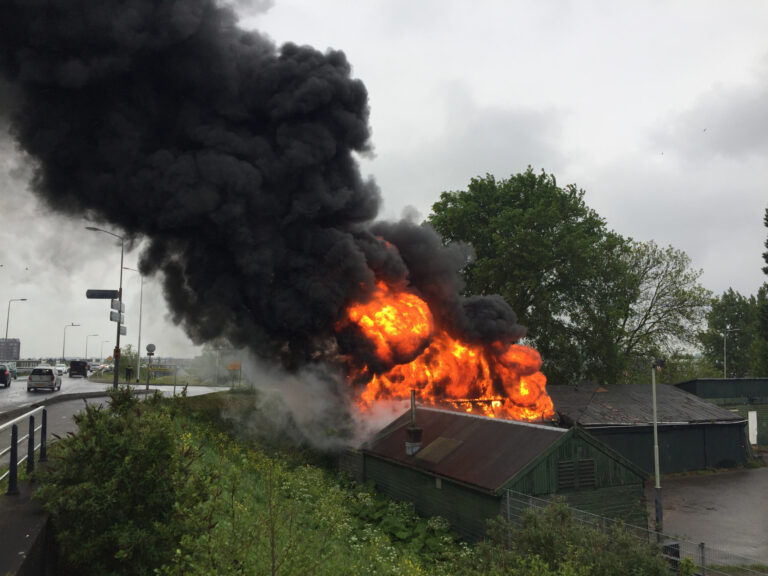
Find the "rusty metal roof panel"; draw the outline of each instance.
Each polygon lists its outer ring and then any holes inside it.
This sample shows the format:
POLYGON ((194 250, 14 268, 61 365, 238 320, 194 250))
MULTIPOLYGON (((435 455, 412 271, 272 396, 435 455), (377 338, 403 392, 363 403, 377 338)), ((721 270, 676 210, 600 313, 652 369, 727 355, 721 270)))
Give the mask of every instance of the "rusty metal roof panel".
MULTIPOLYGON (((646 385, 613 385, 604 387, 593 384, 581 384, 577 386, 549 386, 548 391, 553 401, 555 409, 565 421, 586 426, 650 425, 653 421, 652 392, 650 383, 646 385)), ((656 384, 658 424, 725 423, 744 420, 742 417, 673 386, 664 384, 656 384)))
POLYGON ((493 493, 561 438, 568 431, 550 426, 497 419, 431 408, 416 407, 416 425, 423 429, 422 450, 414 456, 407 456, 405 451, 406 429, 410 424, 410 411, 399 417, 362 448, 364 452, 463 483, 473 485, 493 493))

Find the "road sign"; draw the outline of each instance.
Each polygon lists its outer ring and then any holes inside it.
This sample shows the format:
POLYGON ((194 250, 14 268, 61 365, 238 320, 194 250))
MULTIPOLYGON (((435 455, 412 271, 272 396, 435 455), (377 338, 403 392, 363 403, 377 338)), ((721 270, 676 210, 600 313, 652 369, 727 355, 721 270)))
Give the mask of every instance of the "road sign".
POLYGON ((119 313, 116 311, 112 310, 110 313, 110 320, 116 322, 124 323, 124 314, 119 313))
POLYGON ((89 299, 115 299, 119 298, 119 291, 117 290, 90 289, 86 291, 86 297, 89 299))
POLYGON ((231 362, 227 364, 227 370, 232 371, 236 371, 241 370, 241 363, 239 362, 231 362))
POLYGON ((127 328, 125 325, 121 325, 119 329, 121 335, 125 336, 126 334, 127 336, 127 328))
POLYGON ((156 349, 155 345, 151 343, 146 346, 146 349, 148 353, 154 353, 154 352, 156 349))
POLYGON ((125 312, 125 304, 120 301, 116 299, 112 299, 111 302, 111 309, 114 310, 121 312, 125 312))

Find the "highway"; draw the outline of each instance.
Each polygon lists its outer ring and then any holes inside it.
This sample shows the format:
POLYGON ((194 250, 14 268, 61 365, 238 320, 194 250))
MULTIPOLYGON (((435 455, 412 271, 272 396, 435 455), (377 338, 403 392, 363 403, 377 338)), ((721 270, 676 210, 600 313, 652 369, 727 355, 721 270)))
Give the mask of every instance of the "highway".
MULTIPOLYGON (((64 374, 62 380, 61 390, 53 392, 46 390, 40 390, 28 392, 26 386, 26 376, 19 375, 8 388, 0 387, 0 423, 4 420, 3 416, 11 412, 15 413, 22 408, 32 408, 41 403, 47 403, 51 401, 58 402, 57 396, 67 396, 71 394, 76 394, 102 392, 106 392, 112 388, 112 383, 95 382, 79 377, 70 377, 64 374)), ((205 386, 194 386, 188 388, 187 393, 190 396, 210 393, 227 389, 205 386)), ((174 386, 157 386, 150 384, 150 390, 157 390, 165 394, 174 394, 174 386)), ((176 394, 181 393, 183 386, 179 385, 175 387, 176 394)), ((137 390, 145 390, 146 384, 136 385, 137 390)), ((82 399, 79 404, 82 408, 82 399)))

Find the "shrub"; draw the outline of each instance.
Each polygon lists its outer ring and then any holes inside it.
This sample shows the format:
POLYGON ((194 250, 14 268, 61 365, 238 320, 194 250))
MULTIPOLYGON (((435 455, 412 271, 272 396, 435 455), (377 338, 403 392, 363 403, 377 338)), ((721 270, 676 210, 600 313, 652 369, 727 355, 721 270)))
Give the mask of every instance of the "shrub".
POLYGON ((36 475, 41 484, 36 494, 50 514, 59 551, 60 571, 66 574, 149 574, 172 555, 177 541, 185 530, 184 508, 205 498, 206 490, 192 469, 198 454, 188 435, 179 430, 167 410, 162 409, 156 397, 142 404, 127 387, 111 392, 108 410, 91 403, 74 419, 79 430, 51 446, 51 464, 36 475))

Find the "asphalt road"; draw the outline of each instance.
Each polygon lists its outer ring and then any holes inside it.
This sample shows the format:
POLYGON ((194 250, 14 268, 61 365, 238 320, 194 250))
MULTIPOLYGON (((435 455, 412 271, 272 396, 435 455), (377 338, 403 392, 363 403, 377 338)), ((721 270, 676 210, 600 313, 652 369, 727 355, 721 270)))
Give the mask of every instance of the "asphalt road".
MULTIPOLYGON (((26 376, 19 375, 17 379, 12 381, 11 386, 7 388, 0 387, 0 422, 3 414, 16 411, 21 408, 26 407, 31 408, 38 403, 52 399, 56 396, 61 395, 84 393, 104 392, 112 388, 112 383, 96 382, 79 377, 70 377, 65 374, 62 378, 61 390, 53 392, 46 390, 39 390, 28 392, 26 388, 26 376)), ((187 393, 189 396, 214 392, 223 388, 195 386, 188 388, 187 393)), ((150 385, 150 390, 158 390, 165 394, 174 394, 174 386, 160 386, 150 385)), ((146 384, 141 384, 135 387, 141 391, 146 388, 146 384)), ((175 387, 176 393, 180 393, 183 387, 181 384, 175 387)))
MULTIPOLYGON (((664 532, 695 543, 705 542, 706 546, 720 549, 735 555, 743 556, 757 560, 763 564, 768 564, 768 467, 760 468, 725 470, 661 478, 664 513, 664 532)), ((652 489, 647 497, 652 503, 652 489)), ((721 563, 737 563, 732 560, 721 563)))

